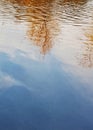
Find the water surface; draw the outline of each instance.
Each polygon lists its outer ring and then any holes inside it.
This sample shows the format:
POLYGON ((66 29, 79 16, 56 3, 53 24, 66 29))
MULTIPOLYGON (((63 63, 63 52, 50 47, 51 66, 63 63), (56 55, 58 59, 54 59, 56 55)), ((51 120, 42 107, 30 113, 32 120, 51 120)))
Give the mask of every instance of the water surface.
POLYGON ((91 0, 25 0, 1 0, 0 3, 0 130, 66 130, 93 130, 93 1, 91 0))

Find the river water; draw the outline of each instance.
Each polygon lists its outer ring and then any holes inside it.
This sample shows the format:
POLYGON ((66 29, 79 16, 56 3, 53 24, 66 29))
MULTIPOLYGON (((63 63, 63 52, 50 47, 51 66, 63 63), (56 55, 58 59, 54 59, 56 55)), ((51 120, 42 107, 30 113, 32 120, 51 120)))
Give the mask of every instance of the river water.
POLYGON ((0 0, 0 130, 93 130, 93 1, 91 0, 0 0))

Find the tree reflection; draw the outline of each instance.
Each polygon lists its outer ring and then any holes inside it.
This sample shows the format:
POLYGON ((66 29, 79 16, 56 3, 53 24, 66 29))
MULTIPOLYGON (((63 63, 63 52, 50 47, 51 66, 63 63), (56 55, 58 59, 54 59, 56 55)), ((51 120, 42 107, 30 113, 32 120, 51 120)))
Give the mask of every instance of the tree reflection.
POLYGON ((33 6, 35 6, 35 8, 33 9, 28 9, 27 12, 32 12, 30 13, 34 16, 28 18, 29 22, 30 20, 28 27, 29 25, 29 29, 27 33, 28 37, 33 41, 34 41, 34 42, 37 46, 41 47, 41 52, 42 54, 46 54, 52 47, 52 39, 53 35, 52 35, 53 33, 52 32, 56 31, 54 27, 52 26, 55 25, 55 21, 52 21, 52 16, 51 11, 52 7, 51 3, 53 2, 50 0, 51 1, 45 0, 46 1, 42 0, 44 1, 39 1, 35 2, 37 1, 33 2, 35 1, 32 2, 33 6))
POLYGON ((89 68, 93 67, 93 26, 85 35, 87 39, 85 43, 84 41, 84 48, 85 48, 81 57, 82 57, 81 60, 80 64, 84 67, 88 67, 89 68))
POLYGON ((65 4, 69 3, 73 3, 70 5, 74 4, 74 6, 82 5, 86 3, 87 0, 63 0, 62 2, 65 4))
POLYGON ((24 18, 25 22, 26 21, 28 25, 29 30, 28 28, 27 34, 28 38, 33 41, 33 43, 41 48, 41 52, 42 54, 46 54, 52 47, 52 40, 55 35, 56 33, 57 35, 57 33, 59 29, 58 30, 58 25, 56 21, 57 20, 52 19, 52 11, 51 13, 53 6, 53 2, 54 0, 25 0, 19 1, 21 0, 7 0, 14 4, 16 4, 20 6, 20 8, 16 8, 17 15, 16 13, 15 17, 20 20, 24 18), (22 8, 23 7, 25 8, 22 8))
MULTIPOLYGON (((15 15, 16 19, 20 21, 23 20, 27 22, 28 29, 27 33, 26 33, 28 37, 35 45, 40 47, 41 51, 42 54, 46 54, 53 46, 54 41, 54 37, 62 30, 60 28, 65 28, 65 26, 64 25, 69 23, 72 22, 71 24, 76 27, 77 30, 78 28, 79 27, 74 25, 76 24, 77 26, 79 22, 82 26, 83 29, 83 23, 82 21, 86 20, 86 18, 82 16, 87 14, 83 14, 85 10, 83 5, 88 1, 86 0, 5 0, 12 3, 16 11, 15 15), (59 29, 60 24, 61 26, 59 29), (55 15, 54 13, 55 11, 55 15)), ((81 57, 79 57, 78 61, 79 65, 81 65, 85 67, 93 67, 93 31, 90 31, 90 33, 84 35, 88 38, 87 39, 85 43, 84 41, 84 45, 81 51, 82 51, 82 53, 81 57)), ((76 43, 78 42, 78 40, 76 36, 72 36, 72 40, 75 39, 76 43)), ((61 42, 63 42, 62 39, 64 39, 63 35, 64 35, 64 32, 62 32, 61 38, 61 42)), ((65 57, 69 55, 69 52, 71 51, 69 47, 70 51, 66 53, 65 57)), ((66 34, 65 39, 68 39, 68 35, 66 32, 65 36, 66 34)), ((76 47, 74 48, 78 48, 79 47, 75 46, 76 44, 73 44, 71 45, 76 47)), ((65 48, 68 48, 67 46, 69 45, 65 44, 64 43, 65 48)), ((75 57, 76 54, 72 56, 70 57, 75 57)), ((72 30, 73 33, 76 30, 72 30)), ((58 41, 60 39, 57 39, 57 43, 58 41)), ((67 42, 69 41, 64 41, 67 42)), ((61 54, 62 55, 63 51, 61 54)), ((74 60, 73 62, 75 62, 74 60)), ((78 52, 79 54, 79 51, 78 52)))
MULTIPOLYGON (((66 6, 68 2, 69 4, 70 2, 69 7, 73 5, 71 4, 74 3, 73 10, 75 6, 81 5, 82 2, 84 5, 84 0, 58 0, 60 1, 52 0, 20 0, 7 0, 14 4, 16 4, 21 7, 18 8, 17 6, 16 10, 17 14, 15 16, 18 20, 23 19, 27 21, 28 22, 28 26, 29 28, 27 32, 27 35, 31 41, 32 40, 35 44, 41 48, 41 52, 42 54, 46 54, 52 47, 53 43, 53 39, 58 32, 59 31, 58 24, 58 17, 60 17, 60 15, 57 16, 57 21, 56 18, 55 20, 53 14, 53 10, 57 10, 59 5, 62 7, 65 4, 66 6), (24 7, 26 8, 21 8, 24 7)), ((63 12, 63 10, 61 7, 60 13, 61 11, 61 16, 63 12)), ((77 13, 73 14, 74 15, 78 14, 77 13)), ((77 9, 73 11, 77 11, 77 9)), ((57 13, 55 14, 57 15, 57 13)), ((72 16, 72 13, 71 14, 72 16)))

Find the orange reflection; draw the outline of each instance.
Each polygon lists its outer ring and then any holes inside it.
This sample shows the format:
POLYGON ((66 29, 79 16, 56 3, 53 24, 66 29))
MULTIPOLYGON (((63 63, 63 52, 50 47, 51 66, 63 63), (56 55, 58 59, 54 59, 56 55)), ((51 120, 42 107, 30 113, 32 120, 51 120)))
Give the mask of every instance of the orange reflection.
POLYGON ((46 54, 52 47, 52 42, 54 35, 55 30, 57 33, 58 29, 57 30, 58 26, 55 20, 52 20, 52 16, 51 12, 52 8, 52 4, 53 0, 41 0, 39 1, 31 1, 32 3, 30 4, 36 8, 33 9, 29 8, 28 10, 27 8, 27 13, 30 12, 31 12, 32 16, 33 17, 29 17, 28 20, 29 22, 30 20, 28 27, 29 25, 29 29, 27 33, 27 34, 30 40, 31 38, 32 42, 33 40, 35 44, 41 48, 41 52, 42 54, 46 54))
POLYGON ((28 27, 29 25, 29 29, 27 33, 27 34, 30 40, 31 38, 32 42, 33 40, 35 44, 41 48, 41 52, 42 54, 46 54, 52 47, 52 35, 51 35, 52 31, 53 31, 54 31, 53 28, 50 27, 52 26, 53 27, 54 21, 52 21, 52 24, 51 23, 50 20, 51 22, 51 2, 54 0, 50 1, 52 0, 48 1, 50 0, 43 0, 39 1, 32 1, 32 4, 30 4, 36 7, 33 9, 29 8, 27 11, 27 13, 30 12, 32 12, 30 13, 34 16, 33 17, 29 17, 28 20, 30 21, 28 27), (51 31, 51 29, 53 30, 51 31))
POLYGON ((89 30, 85 35, 87 39, 85 43, 84 42, 85 47, 83 48, 85 48, 83 53, 82 56, 81 61, 81 65, 84 67, 88 67, 89 68, 93 67, 93 27, 90 29, 89 30))
POLYGON ((69 3, 67 2, 72 3, 77 5, 80 4, 78 5, 82 4, 81 5, 85 3, 87 0, 63 0, 63 3, 69 3))
POLYGON ((13 4, 17 4, 21 6, 28 6, 30 4, 30 0, 5 0, 11 2, 13 4))
POLYGON ((34 41, 36 45, 41 47, 41 52, 42 54, 46 54, 46 52, 50 50, 51 47, 52 49, 52 44, 50 32, 47 26, 47 22, 45 21, 41 21, 43 22, 37 23, 33 22, 32 25, 29 25, 29 28, 31 28, 28 32, 27 34, 30 39, 34 41))
MULTIPOLYGON (((19 8, 16 8, 16 12, 18 13, 18 15, 16 14, 15 17, 20 20, 20 19, 24 18, 24 19, 27 23, 28 28, 27 35, 29 39, 33 41, 34 44, 40 47, 41 51, 42 54, 46 54, 53 46, 53 40, 60 30, 58 25, 61 19, 61 25, 65 23, 62 23, 62 20, 68 20, 67 22, 69 23, 70 21, 69 22, 68 16, 69 18, 71 17, 73 21, 72 26, 74 26, 73 23, 81 23, 83 27, 82 18, 83 16, 82 5, 86 3, 88 1, 86 0, 61 0, 57 1, 53 0, 7 0, 14 4, 16 4, 20 6, 19 8), (54 17, 53 13, 53 9, 60 12, 55 13, 56 17, 54 17), (63 17, 62 14, 64 11, 64 9, 66 10, 68 15, 65 14, 63 17), (67 8, 66 7, 64 8, 62 9, 61 7, 65 6, 63 5, 67 5, 67 8), (74 8, 77 6, 79 8, 74 8), (77 16, 75 20, 75 18, 76 14, 77 16), (68 7, 69 9, 68 11, 67 9, 68 7), (24 7, 25 5, 25 8, 21 8, 24 7), (57 8, 58 10, 55 9, 57 8), (82 12, 81 14, 79 13, 82 12), (56 18, 58 19, 55 19, 56 18)), ((93 67, 93 31, 88 32, 90 33, 85 34, 87 38, 87 40, 84 44, 84 45, 82 49, 82 54, 79 58, 78 63, 83 66, 86 67, 93 67)), ((66 48, 67 44, 64 44, 65 48, 66 48)), ((71 45, 76 47, 79 45, 75 46, 74 44, 71 45)), ((69 55, 69 53, 68 52, 65 56, 69 55)), ((79 39, 75 39, 77 43, 78 40, 79 39)), ((76 30, 72 30, 73 33, 76 30)), ((76 27, 77 29, 79 28, 77 27, 76 27)), ((64 32, 61 33, 64 34, 64 32)), ((73 56, 75 56, 74 54, 73 56)), ((73 36, 72 37, 73 39, 73 36)))
MULTIPOLYGON (((35 45, 39 46, 41 48, 41 52, 42 54, 46 54, 52 47, 52 40, 55 35, 56 34, 57 34, 58 30, 59 30, 58 27, 56 20, 52 20, 52 15, 51 11, 53 6, 53 4, 52 4, 54 0, 25 0, 19 1, 21 0, 15 0, 13 3, 13 0, 9 0, 14 4, 15 3, 21 6, 20 7, 20 8, 16 10, 18 13, 22 11, 21 7, 24 6, 28 7, 26 9, 25 7, 24 15, 25 19, 28 23, 28 26, 29 28, 27 32, 27 35, 31 41, 32 40, 35 44, 35 45), (53 32, 57 32, 55 33, 53 32)), ((21 15, 16 15, 15 17, 20 20, 22 18, 21 15)))

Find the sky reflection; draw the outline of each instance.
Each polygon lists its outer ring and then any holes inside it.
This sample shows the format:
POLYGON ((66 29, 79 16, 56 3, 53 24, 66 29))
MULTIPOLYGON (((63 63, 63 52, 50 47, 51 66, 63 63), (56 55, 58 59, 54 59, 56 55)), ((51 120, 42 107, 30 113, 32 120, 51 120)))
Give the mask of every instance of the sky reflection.
MULTIPOLYGON (((21 58, 24 61, 27 59, 31 60, 35 60, 36 62, 44 64, 44 66, 47 66, 48 62, 49 62, 54 58, 58 63, 59 61, 61 65, 61 69, 64 68, 64 71, 72 76, 72 74, 76 76, 79 80, 81 82, 86 86, 85 83, 88 83, 89 86, 92 86, 93 69, 92 68, 93 63, 92 34, 92 13, 93 11, 91 7, 92 6, 92 2, 85 1, 58 1, 44 1, 42 0, 38 2, 34 1, 26 1, 24 0, 23 2, 19 1, 12 1, 8 0, 7 3, 11 8, 8 8, 8 5, 5 11, 10 10, 5 14, 9 16, 11 16, 11 12, 12 12, 12 16, 17 20, 12 20, 6 16, 1 17, 2 21, 0 25, 1 29, 0 31, 1 33, 0 51, 3 53, 7 54, 12 61, 16 64, 16 62, 15 61, 19 62, 17 64, 21 64, 22 67, 26 63, 22 62, 21 58), (88 9, 89 8, 92 10, 87 11, 88 9), (20 23, 16 22, 20 20, 20 23), (47 59, 52 59, 48 61, 47 59)), ((0 5, 2 10, 4 1, 2 1, 0 5)), ((28 65, 26 69, 26 71, 29 67, 29 65, 28 65)), ((27 64, 29 64, 29 60, 28 62, 27 60, 27 64)), ((4 5, 5 9, 6 5, 4 5)), ((39 64, 41 65, 39 67, 43 65, 39 64)))
MULTIPOLYGON (((11 1, 12 6, 9 10, 13 12, 13 7, 14 9, 14 15, 13 13, 17 23, 17 21, 21 21, 23 26, 19 25, 16 26, 16 22, 14 25, 12 25, 16 27, 12 29, 16 31, 16 34, 14 33, 15 41, 17 40, 16 35, 19 37, 20 42, 24 42, 25 39, 27 43, 31 44, 31 48, 33 45, 35 49, 36 44, 39 48, 36 49, 40 49, 40 53, 44 54, 44 55, 50 52, 57 57, 60 57, 60 59, 68 64, 69 64, 77 66, 81 66, 91 68, 93 63, 93 57, 92 59, 93 54, 89 54, 92 52, 92 32, 91 32, 87 34, 87 33, 90 27, 91 28, 93 19, 92 15, 93 11, 92 6, 92 1, 90 6, 90 2, 84 1, 78 0, 80 1, 52 1, 54 0, 49 1, 45 0, 45 1, 42 0, 38 2, 29 0, 27 1, 14 1, 16 2, 9 0, 9 5, 11 1), (19 32, 21 35, 23 34, 23 36, 18 36, 18 32, 19 30, 16 29, 17 26, 19 27, 21 32, 22 30, 25 33, 19 32), (86 10, 91 9, 88 11, 86 10), (25 38, 29 37, 28 38, 28 39, 25 38), (26 37, 24 36, 27 35, 26 37), (91 44, 90 42, 91 39, 91 44)), ((9 29, 12 26, 10 25, 9 29)), ((28 45, 25 45, 26 49, 27 48, 26 46, 28 45)), ((19 42, 18 45, 20 45, 19 42)))
POLYGON ((93 130, 93 115, 92 117, 93 109, 93 40, 92 36, 93 28, 93 1, 72 0, 71 1, 67 0, 62 1, 60 0, 39 0, 41 1, 25 0, 21 1, 17 0, 1 0, 0 3, 0 130, 41 130, 81 130, 93 130))

